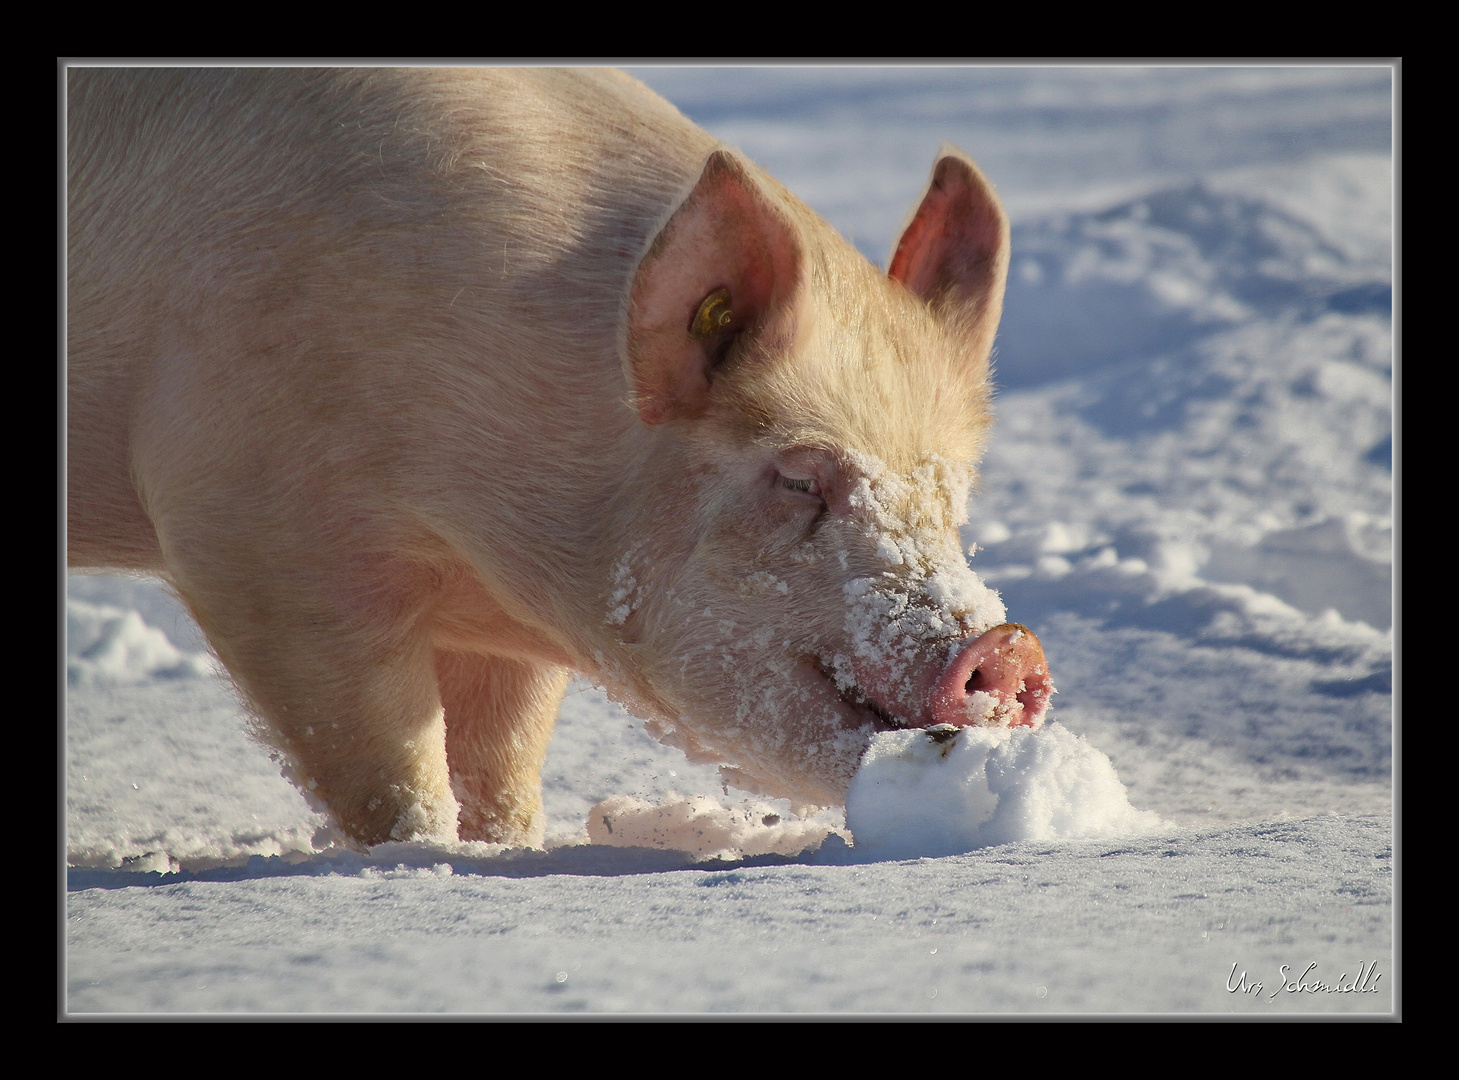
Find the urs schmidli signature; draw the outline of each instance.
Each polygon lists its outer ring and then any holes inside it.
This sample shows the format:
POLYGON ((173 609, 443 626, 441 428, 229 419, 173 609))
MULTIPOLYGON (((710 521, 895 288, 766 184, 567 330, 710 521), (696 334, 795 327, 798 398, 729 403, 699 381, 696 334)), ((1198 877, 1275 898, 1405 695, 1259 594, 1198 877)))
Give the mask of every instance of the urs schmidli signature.
MULTIPOLYGON (((1283 964, 1280 969, 1281 985, 1271 991, 1268 1000, 1274 999, 1281 993, 1377 993, 1381 973, 1376 972, 1376 964, 1364 962, 1359 964, 1356 975, 1350 977, 1345 971, 1333 982, 1317 977, 1314 972, 1318 965, 1314 962, 1307 965, 1295 979, 1291 977, 1292 966, 1283 964)), ((1250 979, 1243 969, 1238 976, 1238 964, 1234 962, 1226 984, 1227 992, 1260 996, 1265 985, 1260 981, 1250 979)))

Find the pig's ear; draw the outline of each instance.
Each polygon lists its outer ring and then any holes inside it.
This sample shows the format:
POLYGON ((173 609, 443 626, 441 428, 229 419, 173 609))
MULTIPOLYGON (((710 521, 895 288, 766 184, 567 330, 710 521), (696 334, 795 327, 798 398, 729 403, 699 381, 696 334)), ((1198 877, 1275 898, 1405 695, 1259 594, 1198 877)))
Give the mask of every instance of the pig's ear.
POLYGON ((711 154, 696 185, 649 246, 635 274, 629 294, 626 349, 635 405, 646 424, 701 417, 708 405, 710 385, 716 369, 741 334, 760 332, 787 307, 801 276, 802 251, 797 232, 754 177, 749 166, 730 151, 719 150, 711 154))
POLYGON ((993 187, 971 159, 950 145, 944 144, 923 198, 905 226, 893 250, 888 275, 933 306, 987 332, 990 345, 1001 311, 1009 260, 1009 222, 993 187))

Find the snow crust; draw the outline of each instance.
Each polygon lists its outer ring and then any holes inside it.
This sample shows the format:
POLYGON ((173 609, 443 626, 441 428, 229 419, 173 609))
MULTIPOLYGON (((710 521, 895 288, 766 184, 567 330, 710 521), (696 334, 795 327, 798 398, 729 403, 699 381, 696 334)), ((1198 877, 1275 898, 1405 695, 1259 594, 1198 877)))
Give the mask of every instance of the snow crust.
POLYGON ((859 856, 894 859, 951 855, 999 844, 1134 835, 1155 831, 1162 825, 1156 813, 1134 809, 1107 756, 1056 722, 1039 728, 964 727, 953 730, 910 730, 881 733, 869 748, 847 796, 846 820, 859 856))
POLYGON ((626 795, 613 796, 590 808, 586 823, 589 842, 607 847, 646 848, 682 852, 699 861, 731 861, 771 854, 793 856, 817 851, 830 836, 852 841, 854 852, 841 858, 859 862, 953 855, 1002 844, 1145 835, 1163 827, 1158 814, 1134 808, 1108 757, 1082 738, 1055 722, 1038 728, 976 727, 885 732, 875 737, 848 792, 844 828, 835 812, 823 812, 804 819, 768 802, 729 803, 711 795, 678 796, 652 800, 626 795))
POLYGON ((825 814, 804 820, 764 802, 728 805, 709 795, 685 797, 673 796, 658 802, 620 794, 593 806, 587 817, 587 832, 590 843, 614 847, 643 847, 684 852, 700 860, 734 860, 768 854, 795 855, 817 848, 831 833, 839 833, 839 814, 825 814))

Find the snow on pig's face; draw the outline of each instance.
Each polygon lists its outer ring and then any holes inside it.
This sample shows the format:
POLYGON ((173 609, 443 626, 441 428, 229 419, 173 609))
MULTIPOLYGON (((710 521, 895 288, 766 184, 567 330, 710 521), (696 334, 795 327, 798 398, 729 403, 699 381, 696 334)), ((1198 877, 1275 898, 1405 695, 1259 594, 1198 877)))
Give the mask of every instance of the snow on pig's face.
POLYGON ((631 704, 653 717, 654 731, 698 759, 725 763, 726 778, 740 787, 812 803, 840 803, 870 737, 880 729, 941 723, 1040 724, 1051 688, 1038 639, 1005 621, 1004 604, 968 569, 958 532, 988 425, 988 358, 1001 309, 1008 248, 1007 221, 989 184, 967 158, 947 148, 884 276, 773 181, 727 152, 718 152, 640 263, 630 298, 625 351, 646 436, 643 472, 610 577, 606 623, 615 637, 603 673, 631 704))

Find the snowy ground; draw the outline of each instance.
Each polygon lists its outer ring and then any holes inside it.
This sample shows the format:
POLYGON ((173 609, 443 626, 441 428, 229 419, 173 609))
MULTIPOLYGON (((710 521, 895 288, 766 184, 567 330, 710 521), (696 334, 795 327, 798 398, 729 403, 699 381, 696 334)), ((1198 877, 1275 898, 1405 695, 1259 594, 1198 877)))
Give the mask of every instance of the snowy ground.
POLYGON ((607 1012, 842 1013, 1328 1012, 1390 1014, 1398 1007, 1393 883, 1392 72, 1386 68, 1110 68, 650 69, 635 72, 703 125, 768 167, 874 259, 882 262, 942 139, 958 143, 994 178, 1014 220, 1014 259, 999 352, 999 421, 966 533, 976 569, 1041 637, 1059 689, 1051 717, 1109 757, 1134 806, 1159 816, 1157 831, 1099 840, 1021 841, 948 857, 885 861, 848 845, 840 816, 796 822, 785 805, 746 805, 586 685, 569 692, 545 773, 550 848, 544 853, 393 845, 364 857, 314 849, 318 821, 257 744, 192 625, 155 582, 76 576, 67 580, 64 1012, 607 1012), (695 861, 695 854, 587 842, 589 809, 616 795, 679 811, 678 840, 711 820, 740 851, 815 850, 695 861))

